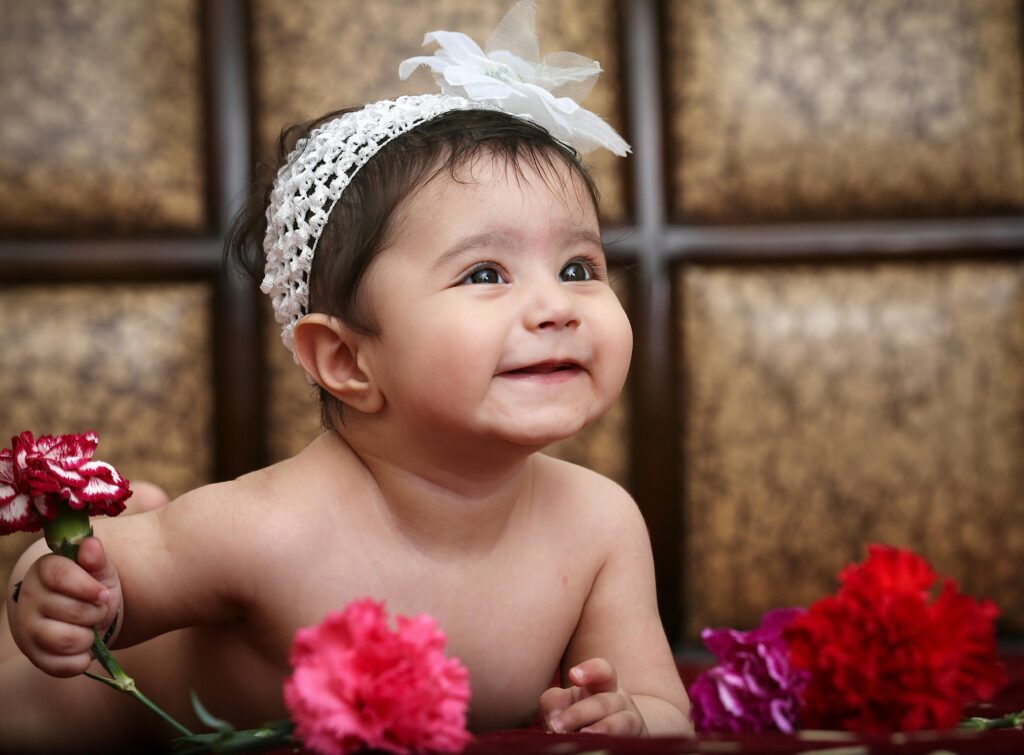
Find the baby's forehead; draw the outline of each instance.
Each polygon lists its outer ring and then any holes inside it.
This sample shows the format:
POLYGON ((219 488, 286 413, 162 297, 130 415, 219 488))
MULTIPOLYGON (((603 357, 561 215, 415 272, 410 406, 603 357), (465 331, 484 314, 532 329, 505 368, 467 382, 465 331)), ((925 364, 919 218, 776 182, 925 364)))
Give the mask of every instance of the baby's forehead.
POLYGON ((580 169, 570 165, 565 157, 553 154, 521 154, 513 156, 482 151, 453 165, 441 163, 428 173, 425 179, 410 195, 405 205, 410 212, 429 217, 453 203, 465 199, 489 201, 504 198, 540 198, 544 201, 556 200, 568 213, 584 218, 591 215, 596 219, 597 214, 596 199, 591 193, 580 169))

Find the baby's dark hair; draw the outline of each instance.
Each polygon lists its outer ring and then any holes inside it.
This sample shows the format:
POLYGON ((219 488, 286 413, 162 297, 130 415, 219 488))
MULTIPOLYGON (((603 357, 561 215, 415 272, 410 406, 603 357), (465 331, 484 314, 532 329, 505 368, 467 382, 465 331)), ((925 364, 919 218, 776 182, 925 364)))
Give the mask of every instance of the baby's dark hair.
MULTIPOLYGON (((392 219, 404 200, 446 170, 455 181, 466 181, 456 173, 483 156, 503 162, 521 177, 524 165, 532 168, 547 181, 559 180, 558 166, 568 167, 581 181, 596 210, 600 201, 597 187, 576 151, 553 138, 546 129, 503 112, 484 110, 453 110, 419 125, 385 145, 356 174, 335 205, 318 242, 310 273, 308 311, 337 317, 350 328, 367 336, 380 334, 369 305, 360 295, 362 279, 376 256, 388 246, 392 219)), ((266 211, 275 176, 299 140, 324 123, 361 108, 347 108, 283 130, 278 142, 276 166, 260 166, 247 203, 230 228, 225 252, 229 264, 235 263, 259 282, 263 279, 265 263, 263 244, 266 231, 266 211)), ((322 424, 326 429, 343 420, 343 403, 321 387, 319 391, 322 424)))

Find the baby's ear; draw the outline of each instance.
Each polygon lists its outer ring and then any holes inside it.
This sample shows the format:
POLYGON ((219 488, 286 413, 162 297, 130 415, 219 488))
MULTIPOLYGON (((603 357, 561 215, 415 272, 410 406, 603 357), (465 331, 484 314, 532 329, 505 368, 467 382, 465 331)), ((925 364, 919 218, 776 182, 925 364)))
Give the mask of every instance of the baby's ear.
POLYGON ((358 411, 372 413, 379 411, 383 406, 383 395, 374 381, 360 350, 365 337, 348 328, 337 318, 320 313, 312 313, 304 316, 296 324, 294 330, 295 352, 302 366, 315 382, 348 406, 358 411))

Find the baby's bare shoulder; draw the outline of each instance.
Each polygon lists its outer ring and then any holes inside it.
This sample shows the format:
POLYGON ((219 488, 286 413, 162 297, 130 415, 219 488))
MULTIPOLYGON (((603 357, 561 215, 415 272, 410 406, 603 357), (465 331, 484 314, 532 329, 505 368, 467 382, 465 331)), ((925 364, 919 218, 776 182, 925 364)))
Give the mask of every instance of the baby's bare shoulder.
POLYGON ((206 542, 244 539, 250 546, 259 544, 262 539, 280 536, 283 527, 296 519, 296 510, 300 507, 303 495, 302 490, 290 480, 296 476, 289 470, 290 462, 284 462, 243 475, 233 480, 205 485, 187 492, 164 506, 140 517, 155 516, 165 537, 174 538, 181 536, 206 542))
POLYGON ((562 508, 577 522, 590 524, 599 529, 612 533, 622 526, 643 527, 643 519, 633 498, 622 486, 605 476, 576 464, 537 453, 534 458, 536 465, 538 495, 546 499, 545 506, 562 508))

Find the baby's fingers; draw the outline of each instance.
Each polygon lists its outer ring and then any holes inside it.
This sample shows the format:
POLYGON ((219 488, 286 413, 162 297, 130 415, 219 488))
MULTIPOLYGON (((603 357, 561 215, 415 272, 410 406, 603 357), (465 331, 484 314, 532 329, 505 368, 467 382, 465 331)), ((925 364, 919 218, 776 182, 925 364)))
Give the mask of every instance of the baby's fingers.
POLYGON ((109 596, 109 590, 80 566, 66 557, 54 555, 46 555, 38 561, 38 574, 41 585, 49 590, 71 598, 97 604, 104 604, 109 596))
POLYGON ((554 730, 551 724, 552 718, 566 709, 574 702, 572 689, 565 689, 554 687, 545 691, 540 697, 539 704, 540 712, 548 729, 554 730))
POLYGON ((621 710, 591 725, 582 728, 580 732, 603 734, 613 736, 633 737, 640 736, 645 731, 645 724, 640 714, 632 710, 621 710))
POLYGON ((87 670, 91 662, 90 650, 94 639, 92 630, 55 621, 44 620, 36 623, 31 632, 31 640, 35 647, 33 652, 28 654, 31 661, 42 670, 54 676, 65 677, 75 676, 87 670))
POLYGON ((586 688, 591 693, 613 692, 617 690, 618 684, 616 671, 610 662, 602 658, 593 658, 577 665, 570 669, 569 678, 573 684, 586 688))
POLYGON ((108 610, 106 606, 82 601, 56 593, 52 593, 41 596, 37 609, 40 616, 52 620, 87 628, 98 627, 106 621, 108 610))
POLYGON ((626 706, 622 695, 612 692, 603 692, 580 700, 570 706, 560 713, 554 714, 547 720, 552 730, 560 733, 576 731, 592 725, 625 710, 626 706))

